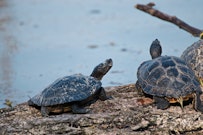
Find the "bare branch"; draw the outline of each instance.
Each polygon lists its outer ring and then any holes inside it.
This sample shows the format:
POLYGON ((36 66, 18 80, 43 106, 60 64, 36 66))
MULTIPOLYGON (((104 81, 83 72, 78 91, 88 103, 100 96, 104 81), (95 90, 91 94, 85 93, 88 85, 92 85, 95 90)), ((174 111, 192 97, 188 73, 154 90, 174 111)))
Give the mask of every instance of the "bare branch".
POLYGON ((203 31, 197 28, 191 26, 183 21, 177 17, 175 16, 171 16, 158 10, 152 7, 156 5, 153 3, 149 3, 145 5, 141 4, 138 4, 134 7, 149 14, 153 16, 157 17, 161 19, 172 23, 176 25, 180 28, 192 34, 193 36, 203 38, 203 31))

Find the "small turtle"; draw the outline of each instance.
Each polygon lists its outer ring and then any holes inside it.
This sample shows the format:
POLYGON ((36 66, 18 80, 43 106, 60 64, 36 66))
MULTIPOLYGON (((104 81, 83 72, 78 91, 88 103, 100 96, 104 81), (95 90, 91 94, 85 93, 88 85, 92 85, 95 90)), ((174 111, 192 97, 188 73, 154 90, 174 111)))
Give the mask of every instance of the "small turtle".
POLYGON ((160 43, 157 38, 152 44, 150 48, 150 52, 152 59, 144 62, 140 65, 137 72, 137 76, 138 80, 136 83, 136 87, 142 89, 144 93, 149 94, 147 95, 152 95, 156 103, 157 108, 160 109, 165 109, 169 107, 170 103, 174 103, 179 102, 181 106, 182 110, 183 108, 183 101, 187 101, 188 99, 193 98, 193 101, 194 109, 203 112, 203 107, 201 103, 200 96, 202 92, 200 86, 200 84, 196 78, 194 73, 186 64, 182 59, 174 56, 161 56, 161 47, 160 43))
POLYGON ((90 105, 90 104, 95 102, 97 99, 104 100, 108 99, 105 92, 104 88, 102 86, 101 80, 104 75, 110 70, 113 64, 113 63, 112 59, 108 59, 103 63, 101 63, 95 67, 93 71, 90 76, 85 76, 81 74, 77 74, 69 76, 67 76, 58 79, 49 86, 46 88, 39 94, 35 96, 28 101, 28 105, 41 108, 41 112, 42 116, 47 116, 51 113, 49 112, 56 113, 60 113, 70 111, 72 110, 73 113, 77 113, 81 114, 89 112, 89 109, 84 108, 85 106, 90 105))
POLYGON ((191 67, 193 71, 194 71, 196 76, 199 80, 201 84, 202 87, 203 85, 203 40, 200 40, 194 43, 185 50, 181 56, 182 59, 187 63, 189 67, 191 67))

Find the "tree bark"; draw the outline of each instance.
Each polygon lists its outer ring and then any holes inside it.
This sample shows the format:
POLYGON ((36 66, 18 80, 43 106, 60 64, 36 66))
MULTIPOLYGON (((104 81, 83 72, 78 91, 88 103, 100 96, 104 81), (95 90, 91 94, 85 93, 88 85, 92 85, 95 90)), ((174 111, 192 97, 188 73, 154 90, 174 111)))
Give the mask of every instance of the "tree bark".
POLYGON ((194 36, 196 37, 200 37, 202 40, 203 36, 203 31, 197 28, 191 26, 183 21, 177 17, 175 16, 171 16, 158 10, 152 7, 156 5, 154 3, 150 3, 146 5, 140 4, 138 4, 134 7, 149 14, 153 16, 157 17, 161 19, 172 23, 176 25, 180 28, 190 33, 194 36))
POLYGON ((39 110, 36 109, 27 105, 27 103, 23 103, 16 106, 12 109, 6 108, 0 109, 0 135, 15 134, 38 134, 36 135, 45 134, 69 134, 74 135, 82 134, 80 135, 86 134, 90 135, 105 134, 139 135, 154 134, 185 134, 189 135, 196 134, 203 134, 203 117, 201 113, 195 111, 190 103, 184 106, 184 112, 178 104, 172 105, 167 109, 163 110, 157 109, 153 102, 152 98, 140 95, 136 89, 134 84, 129 84, 123 86, 109 87, 105 88, 107 92, 107 95, 111 95, 113 99, 102 101, 99 100, 90 106, 88 107, 91 109, 91 113, 87 114, 73 114, 70 112, 56 115, 52 115, 48 117, 42 117, 39 110))

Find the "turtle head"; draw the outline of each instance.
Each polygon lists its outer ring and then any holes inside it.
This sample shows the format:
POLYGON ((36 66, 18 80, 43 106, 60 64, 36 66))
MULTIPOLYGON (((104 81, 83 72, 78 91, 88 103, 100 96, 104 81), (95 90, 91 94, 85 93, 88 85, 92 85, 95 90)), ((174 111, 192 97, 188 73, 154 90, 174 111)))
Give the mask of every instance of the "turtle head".
POLYGON ((101 80, 106 73, 110 70, 113 65, 113 63, 112 59, 107 59, 105 62, 101 63, 95 67, 93 71, 90 76, 91 76, 99 80, 101 80))
POLYGON ((152 59, 157 58, 157 57, 161 56, 162 50, 160 43, 161 42, 157 39, 155 39, 152 43, 150 47, 150 52, 152 59))

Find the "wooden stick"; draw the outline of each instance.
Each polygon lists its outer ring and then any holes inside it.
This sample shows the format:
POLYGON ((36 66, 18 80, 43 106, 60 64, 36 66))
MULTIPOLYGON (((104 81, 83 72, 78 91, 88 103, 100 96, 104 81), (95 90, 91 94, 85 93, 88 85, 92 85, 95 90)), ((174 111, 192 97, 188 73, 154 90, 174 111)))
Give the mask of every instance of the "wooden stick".
POLYGON ((191 26, 175 16, 171 16, 160 11, 153 8, 154 5, 155 7, 155 4, 153 3, 148 3, 147 5, 139 4, 138 4, 134 7, 149 14, 153 16, 155 16, 161 19, 172 23, 176 25, 180 28, 185 30, 186 31, 190 33, 194 36, 197 37, 201 37, 199 38, 203 39, 203 31, 197 28, 191 26))

